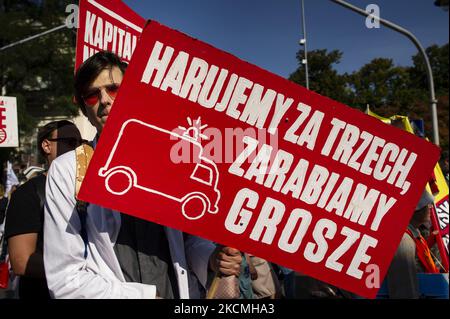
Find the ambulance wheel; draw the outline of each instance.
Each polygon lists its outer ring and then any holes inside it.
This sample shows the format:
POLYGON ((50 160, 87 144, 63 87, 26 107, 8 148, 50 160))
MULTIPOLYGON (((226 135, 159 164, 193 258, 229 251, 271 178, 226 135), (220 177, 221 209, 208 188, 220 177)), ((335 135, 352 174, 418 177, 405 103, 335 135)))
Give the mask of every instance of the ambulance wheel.
POLYGON ((182 212, 183 216, 190 220, 196 220, 202 217, 205 213, 207 209, 208 205, 208 200, 203 196, 199 194, 194 194, 183 201, 182 208, 182 212))
POLYGON ((123 195, 129 191, 133 185, 133 181, 131 173, 125 170, 119 170, 121 169, 110 172, 107 176, 105 182, 106 187, 109 192, 115 195, 123 195))

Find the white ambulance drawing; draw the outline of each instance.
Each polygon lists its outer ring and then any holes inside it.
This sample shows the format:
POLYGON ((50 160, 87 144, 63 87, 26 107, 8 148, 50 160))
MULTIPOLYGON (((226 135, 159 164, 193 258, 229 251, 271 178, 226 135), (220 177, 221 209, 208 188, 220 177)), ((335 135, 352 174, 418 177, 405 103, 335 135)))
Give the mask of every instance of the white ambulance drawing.
POLYGON ((218 204, 221 195, 218 189, 219 173, 216 164, 211 160, 203 156, 203 147, 198 141, 184 134, 179 134, 136 119, 130 119, 123 123, 119 134, 105 165, 99 171, 99 176, 104 177, 106 189, 111 193, 118 196, 124 195, 134 187, 180 203, 183 216, 190 220, 196 220, 200 218, 207 212, 215 215, 218 211, 218 204), (193 151, 191 160, 186 162, 174 163, 171 157, 172 146, 176 143, 186 143, 193 151), (139 138, 139 144, 143 147, 150 148, 155 151, 155 156, 151 158, 152 166, 149 170, 147 159, 140 156, 128 141, 139 138), (177 178, 168 180, 161 171, 162 168, 171 170, 171 177, 176 173, 177 178), (122 183, 115 183, 119 178, 122 183))

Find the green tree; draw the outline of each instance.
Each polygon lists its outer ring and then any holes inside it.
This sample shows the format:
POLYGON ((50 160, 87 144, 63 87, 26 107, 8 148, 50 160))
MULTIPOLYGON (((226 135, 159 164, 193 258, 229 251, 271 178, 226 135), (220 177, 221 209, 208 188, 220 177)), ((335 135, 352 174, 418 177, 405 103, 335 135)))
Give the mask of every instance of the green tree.
MULTIPOLYGON (((442 46, 433 45, 425 49, 432 68, 436 95, 438 101, 437 105, 438 121, 441 148, 446 150, 449 146, 449 92, 449 43, 442 46)), ((410 116, 424 119, 426 134, 428 137, 432 137, 432 126, 428 84, 425 66, 422 56, 417 53, 413 58, 413 65, 409 70, 414 88, 421 93, 414 106, 410 111, 410 116)))
MULTIPOLYGON (((315 50, 308 52, 308 69, 310 85, 310 90, 314 91, 320 94, 331 98, 343 103, 348 103, 351 92, 349 90, 346 85, 346 75, 341 75, 334 69, 334 65, 340 63, 342 56, 342 52, 335 50, 329 52, 325 49, 321 50, 315 50)), ((297 70, 290 75, 289 79, 294 82, 304 86, 306 85, 305 70, 305 66, 302 62, 303 56, 303 50, 300 50, 297 54, 297 59, 299 63, 297 70)))
MULTIPOLYGON (((73 76, 75 41, 75 32, 66 28, 61 30, 0 52, 0 86, 2 94, 18 97, 18 112, 19 132, 20 136, 27 136, 34 128, 39 118, 55 115, 75 115, 77 110, 71 101, 71 95, 73 83, 73 76)), ((66 5, 73 1, 67 0, 0 0, 0 47, 64 24, 66 5)), ((0 159, 8 158, 13 149, 0 149, 0 159)))
POLYGON ((407 113, 421 95, 420 91, 413 87, 409 69, 404 67, 394 66, 392 59, 380 58, 376 58, 353 73, 348 77, 349 85, 352 89, 354 93, 354 99, 352 104, 357 105, 361 108, 365 108, 367 104, 375 111, 383 115, 388 116, 394 114, 407 113))
MULTIPOLYGON (((433 45, 427 48, 426 49, 426 53, 430 61, 435 86, 436 96, 448 95, 449 89, 449 45, 448 43, 440 47, 437 45, 433 45)), ((428 93, 428 84, 424 60, 420 54, 416 54, 413 58, 413 67, 410 68, 410 73, 414 84, 416 88, 428 93)))
MULTIPOLYGON (((377 114, 388 117, 395 115, 404 115, 414 119, 423 119, 425 123, 425 130, 428 137, 432 137, 432 126, 427 78, 422 57, 418 54, 413 57, 413 66, 408 67, 396 66, 391 59, 377 58, 350 74, 338 74, 334 67, 342 59, 342 52, 336 50, 329 52, 325 50, 315 50, 308 53, 310 80, 310 89, 355 108, 364 109, 368 103, 377 114)), ((442 148, 447 148, 449 144, 449 106, 448 102, 449 82, 449 44, 441 46, 433 45, 426 49, 433 71, 436 93, 438 100, 438 111, 440 142, 442 148)), ((289 79, 301 85, 305 85, 305 73, 304 66, 301 62, 303 58, 303 51, 301 50, 296 54, 300 65, 295 72, 290 75, 289 79)))

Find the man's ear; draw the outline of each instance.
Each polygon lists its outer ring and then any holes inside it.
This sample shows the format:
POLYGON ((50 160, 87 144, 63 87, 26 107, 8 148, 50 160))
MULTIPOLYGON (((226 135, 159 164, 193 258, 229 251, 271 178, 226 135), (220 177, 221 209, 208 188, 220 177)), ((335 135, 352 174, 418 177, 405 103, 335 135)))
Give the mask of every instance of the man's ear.
POLYGON ((41 147, 43 149, 44 153, 48 155, 49 154, 51 153, 51 146, 50 141, 49 141, 46 139, 45 138, 42 142, 41 147))

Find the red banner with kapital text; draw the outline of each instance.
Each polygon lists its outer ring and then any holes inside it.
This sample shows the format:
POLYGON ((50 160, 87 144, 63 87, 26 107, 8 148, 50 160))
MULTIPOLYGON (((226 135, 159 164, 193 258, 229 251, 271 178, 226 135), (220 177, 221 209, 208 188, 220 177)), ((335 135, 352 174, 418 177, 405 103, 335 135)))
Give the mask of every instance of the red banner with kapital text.
POLYGON ((80 0, 79 5, 79 23, 77 35, 75 70, 88 58, 97 52, 102 51, 110 51, 116 53, 120 58, 126 62, 130 61, 145 23, 145 19, 140 16, 120 0, 80 0))

